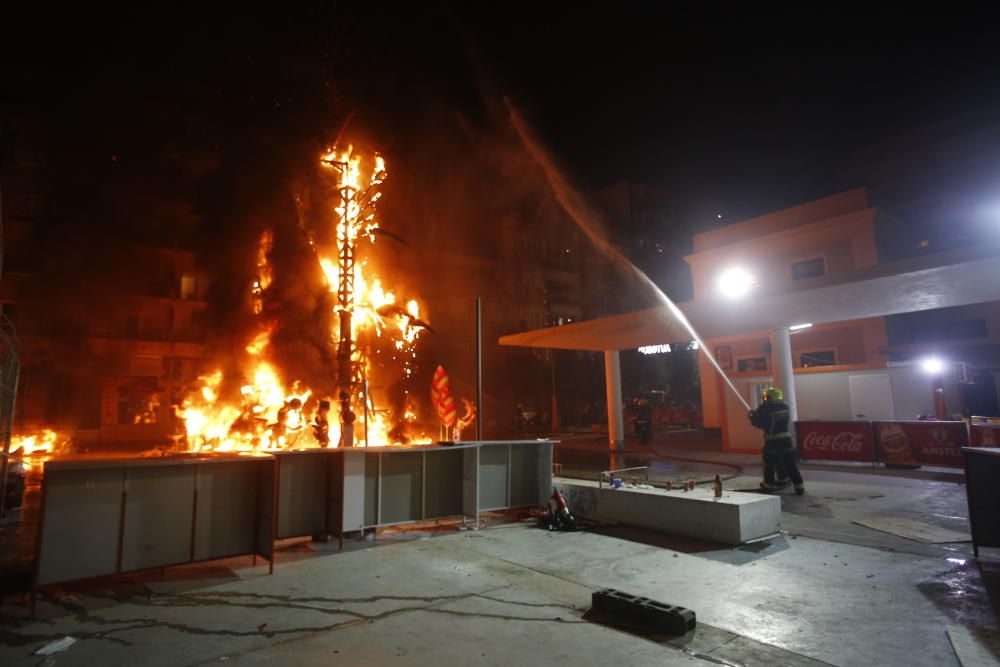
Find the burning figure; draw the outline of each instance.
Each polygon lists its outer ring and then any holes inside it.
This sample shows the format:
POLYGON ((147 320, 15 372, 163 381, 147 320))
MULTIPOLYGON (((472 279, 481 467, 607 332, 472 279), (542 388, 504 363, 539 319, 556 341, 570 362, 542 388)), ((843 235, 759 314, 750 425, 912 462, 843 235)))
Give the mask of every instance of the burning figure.
POLYGON ((329 432, 329 414, 331 405, 329 400, 319 400, 319 405, 312 424, 313 434, 320 447, 327 447, 330 441, 329 432))
POLYGON ((328 369, 332 384, 320 389, 318 404, 310 404, 311 390, 299 391, 296 381, 286 390, 288 379, 268 362, 276 357, 270 349, 272 331, 280 331, 280 323, 264 319, 280 316, 281 309, 269 306, 272 285, 280 284, 280 269, 269 264, 275 236, 270 230, 262 235, 256 257, 256 279, 248 286, 251 312, 261 320, 260 329, 245 345, 242 390, 238 401, 227 400, 230 384, 221 370, 202 376, 199 389, 190 393, 176 412, 183 422, 188 449, 249 450, 309 446, 385 445, 406 442, 415 418, 411 411, 393 416, 383 405, 376 409, 369 387, 385 392, 387 387, 403 387, 383 376, 387 373, 399 373, 404 380, 412 375, 417 337, 431 327, 416 300, 399 301, 373 273, 367 257, 358 255, 360 241, 374 243, 377 237, 397 238, 379 229, 376 208, 387 173, 384 160, 378 154, 366 160, 349 146, 345 149, 333 149, 321 158, 321 164, 334 178, 334 233, 315 232, 305 223, 300 203, 300 228, 322 271, 327 289, 334 300, 335 322, 331 331, 321 333, 334 346, 335 367, 328 369), (335 396, 338 402, 339 424, 333 427, 328 421, 335 396), (299 436, 308 424, 314 437, 304 439, 299 436), (306 424, 306 411, 314 412, 313 422, 306 424), (328 237, 336 243, 323 243, 328 237))
POLYGON ((381 196, 379 188, 386 176, 384 159, 375 156, 373 171, 367 183, 362 185, 361 160, 354 157, 352 146, 339 154, 334 149, 321 159, 322 163, 334 169, 338 175, 336 188, 342 203, 336 210, 339 217, 336 236, 338 248, 337 303, 336 309, 339 317, 339 336, 337 352, 337 384, 341 406, 341 429, 343 447, 353 443, 353 424, 355 417, 350 407, 349 397, 352 393, 355 377, 352 358, 353 336, 352 318, 355 308, 355 260, 357 239, 363 232, 374 240, 372 233, 378 226, 375 207, 381 196))

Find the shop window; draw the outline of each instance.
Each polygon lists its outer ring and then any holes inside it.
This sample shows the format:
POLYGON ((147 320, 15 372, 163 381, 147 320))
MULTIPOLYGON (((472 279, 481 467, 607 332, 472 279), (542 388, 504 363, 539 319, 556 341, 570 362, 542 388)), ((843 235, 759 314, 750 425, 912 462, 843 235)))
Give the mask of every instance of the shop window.
POLYGON ((833 366, 837 364, 836 353, 834 350, 824 350, 818 351, 803 352, 799 354, 800 366, 804 368, 827 366, 833 366))
POLYGON ((818 257, 791 263, 791 274, 793 280, 799 280, 826 275, 826 266, 824 257, 818 257))
POLYGON ((180 295, 182 299, 192 299, 196 298, 198 292, 197 287, 197 279, 195 275, 185 273, 181 278, 181 286, 180 295))
POLYGON ((157 384, 157 377, 132 377, 118 387, 118 405, 117 424, 153 424, 159 422, 160 412, 160 389, 157 384))
POLYGON ((763 356, 756 357, 749 357, 737 359, 737 372, 749 372, 768 371, 768 364, 767 357, 763 356))

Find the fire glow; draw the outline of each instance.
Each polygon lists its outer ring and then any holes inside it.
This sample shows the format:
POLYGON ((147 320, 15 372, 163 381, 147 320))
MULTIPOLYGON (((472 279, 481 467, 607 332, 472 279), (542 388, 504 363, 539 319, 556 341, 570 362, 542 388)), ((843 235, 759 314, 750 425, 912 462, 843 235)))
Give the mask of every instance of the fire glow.
POLYGON ((256 278, 249 287, 251 311, 261 322, 260 329, 247 341, 243 353, 243 377, 238 396, 226 395, 229 384, 221 369, 201 376, 199 389, 190 393, 174 411, 183 423, 185 448, 192 451, 252 451, 364 445, 377 446, 427 443, 430 439, 412 432, 418 420, 415 403, 406 394, 400 416, 393 415, 386 404, 376 404, 370 388, 413 376, 417 339, 428 328, 416 299, 403 299, 386 289, 366 257, 354 258, 357 244, 374 244, 379 233, 376 205, 381 196, 380 186, 387 176, 385 161, 378 155, 366 160, 349 146, 344 150, 331 150, 321 158, 321 166, 335 178, 339 202, 334 208, 336 245, 322 243, 307 233, 307 240, 319 263, 328 293, 333 297, 335 320, 329 335, 331 350, 338 353, 338 368, 328 368, 332 387, 336 378, 337 393, 326 387, 321 394, 284 375, 269 356, 273 329, 262 320, 268 293, 275 277, 269 257, 275 237, 270 229, 261 236, 256 257, 256 278), (340 438, 344 410, 350 411, 346 424, 358 419, 351 438, 340 438), (387 369, 398 377, 382 377, 387 369))
POLYGON ((14 458, 20 460, 25 470, 30 470, 34 463, 42 463, 52 457, 61 454, 69 444, 67 439, 49 429, 45 429, 36 434, 28 436, 12 436, 10 446, 10 455, 14 458))

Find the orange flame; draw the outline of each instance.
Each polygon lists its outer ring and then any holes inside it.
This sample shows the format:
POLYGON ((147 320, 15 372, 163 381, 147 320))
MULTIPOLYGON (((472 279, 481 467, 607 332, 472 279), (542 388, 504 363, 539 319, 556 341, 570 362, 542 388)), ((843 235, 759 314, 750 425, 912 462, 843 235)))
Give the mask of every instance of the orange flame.
POLYGON ((36 465, 43 463, 52 457, 65 453, 69 445, 69 438, 61 435, 50 429, 45 429, 38 433, 28 436, 12 436, 9 453, 12 457, 19 458, 25 470, 31 470, 36 465))
MULTIPOLYGON (((271 328, 263 328, 246 346, 245 376, 252 379, 241 387, 238 400, 223 397, 224 374, 219 370, 201 377, 199 390, 191 393, 175 410, 184 425, 187 447, 192 450, 238 451, 335 446, 341 441, 336 408, 325 416, 319 409, 320 401, 312 399, 313 391, 294 381, 288 386, 268 359, 271 328)), ((421 332, 420 307, 416 300, 407 300, 405 308, 397 307, 397 295, 386 289, 367 261, 361 259, 353 265, 353 292, 350 304, 352 340, 358 341, 352 358, 360 378, 371 378, 376 371, 370 358, 373 341, 388 342, 393 359, 406 378, 412 376, 416 342, 421 332)), ((320 163, 335 170, 340 201, 335 208, 337 248, 324 249, 309 239, 317 254, 329 293, 337 295, 339 283, 338 247, 366 240, 374 244, 378 225, 375 206, 381 195, 377 188, 387 177, 385 161, 379 154, 367 161, 349 145, 345 150, 332 149, 322 156, 320 163)), ((396 420, 384 406, 376 406, 371 397, 357 392, 352 407, 358 419, 355 425, 355 442, 363 442, 367 423, 367 444, 371 446, 402 444, 393 434, 396 420)), ((253 314, 262 315, 264 293, 274 280, 268 259, 274 238, 269 230, 260 239, 257 257, 257 276, 251 287, 253 314)), ((413 425, 418 419, 410 404, 399 419, 402 424, 413 425)), ((334 350, 338 344, 339 330, 336 326, 329 334, 334 350)))

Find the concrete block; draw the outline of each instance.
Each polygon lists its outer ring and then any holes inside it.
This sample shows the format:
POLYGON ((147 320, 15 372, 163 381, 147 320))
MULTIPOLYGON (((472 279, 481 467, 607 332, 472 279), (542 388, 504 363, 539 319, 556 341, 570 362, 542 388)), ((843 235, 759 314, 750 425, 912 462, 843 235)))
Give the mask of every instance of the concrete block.
POLYGON ((553 484, 565 497, 571 510, 576 516, 617 522, 621 524, 656 530, 671 534, 736 545, 777 533, 781 508, 781 498, 754 493, 726 492, 717 500, 710 488, 697 488, 691 491, 669 491, 657 488, 647 489, 599 487, 596 481, 554 478, 553 484))
POLYGON ((645 597, 632 595, 615 589, 606 588, 592 593, 592 608, 615 619, 645 625, 651 630, 680 636, 696 628, 696 616, 693 611, 682 607, 670 605, 645 597))

